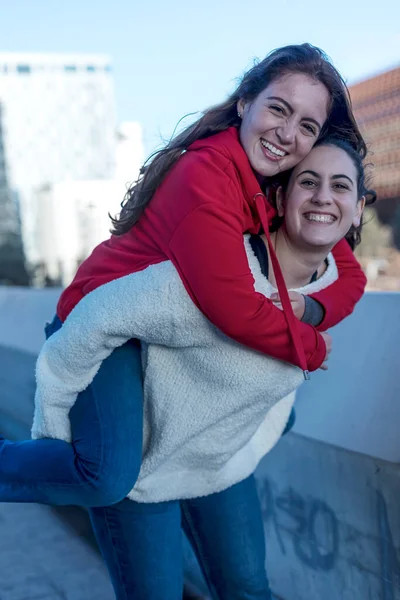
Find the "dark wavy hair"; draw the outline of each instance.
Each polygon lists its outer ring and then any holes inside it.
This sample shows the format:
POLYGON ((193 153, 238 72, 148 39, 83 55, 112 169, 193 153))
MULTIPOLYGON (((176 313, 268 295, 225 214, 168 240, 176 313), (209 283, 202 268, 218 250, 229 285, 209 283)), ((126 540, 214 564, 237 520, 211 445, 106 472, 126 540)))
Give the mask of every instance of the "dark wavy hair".
POLYGON ((151 155, 142 168, 138 179, 128 190, 123 200, 120 214, 116 218, 111 217, 113 226, 112 233, 118 236, 126 233, 137 221, 168 172, 179 159, 182 154, 194 141, 206 138, 233 126, 240 127, 240 119, 237 110, 237 102, 241 99, 247 102, 252 101, 272 82, 287 74, 296 73, 304 74, 325 85, 330 94, 330 104, 327 119, 319 137, 333 134, 347 141, 362 158, 366 157, 367 149, 354 117, 347 87, 343 79, 322 50, 307 43, 299 45, 291 45, 274 50, 263 60, 246 72, 237 88, 226 101, 206 110, 200 118, 170 140, 165 147, 151 155))
MULTIPOLYGON (((364 196, 366 200, 365 205, 371 205, 376 201, 377 195, 375 191, 369 187, 370 174, 366 171, 372 165, 364 165, 363 156, 357 149, 344 139, 335 135, 327 135, 318 140, 314 146, 314 148, 321 146, 333 146, 345 151, 352 161, 356 169, 357 177, 357 196, 359 202, 364 196)), ((353 251, 361 241, 361 234, 364 223, 362 215, 359 227, 352 226, 345 237, 353 251)), ((273 180, 271 187, 271 202, 274 203, 274 191, 280 184, 285 188, 289 182, 291 174, 294 169, 291 170, 273 180)), ((283 217, 274 217, 270 230, 275 231, 280 227, 283 222, 283 217)))

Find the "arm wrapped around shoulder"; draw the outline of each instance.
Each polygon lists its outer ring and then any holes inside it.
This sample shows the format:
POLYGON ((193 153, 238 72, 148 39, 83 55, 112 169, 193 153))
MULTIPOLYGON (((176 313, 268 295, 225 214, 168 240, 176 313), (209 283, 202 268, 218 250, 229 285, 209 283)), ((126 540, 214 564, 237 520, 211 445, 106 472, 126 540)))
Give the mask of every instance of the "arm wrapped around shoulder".
POLYGON ((324 310, 324 317, 321 322, 316 328, 320 331, 324 331, 332 327, 337 324, 352 313, 357 303, 361 298, 364 292, 367 280, 347 241, 343 239, 334 247, 332 253, 336 262, 339 277, 335 282, 318 292, 312 295, 322 306, 324 310))

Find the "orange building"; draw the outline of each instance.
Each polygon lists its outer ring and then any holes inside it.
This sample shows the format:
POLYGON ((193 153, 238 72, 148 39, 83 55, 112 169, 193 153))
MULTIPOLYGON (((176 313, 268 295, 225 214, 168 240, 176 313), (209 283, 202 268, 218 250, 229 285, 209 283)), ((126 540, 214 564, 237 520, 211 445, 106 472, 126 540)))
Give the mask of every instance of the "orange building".
POLYGON ((370 152, 368 156, 369 160, 373 165, 373 185, 377 192, 379 200, 400 198, 400 66, 349 87, 355 116, 365 138, 370 152))

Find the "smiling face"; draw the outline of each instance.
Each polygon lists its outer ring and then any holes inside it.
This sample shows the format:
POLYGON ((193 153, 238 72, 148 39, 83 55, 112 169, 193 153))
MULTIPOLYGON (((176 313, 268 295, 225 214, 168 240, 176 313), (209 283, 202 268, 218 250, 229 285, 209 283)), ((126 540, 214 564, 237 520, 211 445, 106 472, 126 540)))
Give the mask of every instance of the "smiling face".
POLYGON ((269 85, 251 102, 239 101, 237 107, 242 119, 240 130, 240 140, 254 171, 260 176, 269 177, 294 167, 308 154, 315 143, 327 118, 330 96, 326 86, 306 75, 297 73, 285 75, 281 78, 275 80, 269 85))
POLYGON ((284 217, 283 227, 289 240, 298 247, 322 247, 330 249, 347 234, 352 225, 356 226, 360 224, 361 217, 366 198, 358 199, 358 176, 355 164, 345 150, 334 146, 322 145, 311 150, 307 157, 301 161, 294 170, 290 178, 284 199, 280 193, 277 198, 278 204, 278 214, 284 217))

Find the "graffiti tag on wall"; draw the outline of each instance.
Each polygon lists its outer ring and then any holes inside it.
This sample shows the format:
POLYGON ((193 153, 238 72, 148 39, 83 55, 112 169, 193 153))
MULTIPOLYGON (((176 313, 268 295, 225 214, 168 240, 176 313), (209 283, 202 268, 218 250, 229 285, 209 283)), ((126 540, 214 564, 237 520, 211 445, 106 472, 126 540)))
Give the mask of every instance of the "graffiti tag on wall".
POLYGON ((290 534, 295 554, 304 564, 314 569, 328 571, 334 567, 339 548, 339 531, 337 518, 332 509, 324 502, 316 498, 303 496, 296 492, 290 487, 280 493, 275 490, 267 478, 257 482, 258 486, 264 522, 272 526, 276 534, 282 553, 286 554, 286 547, 281 533, 282 529, 290 534))

